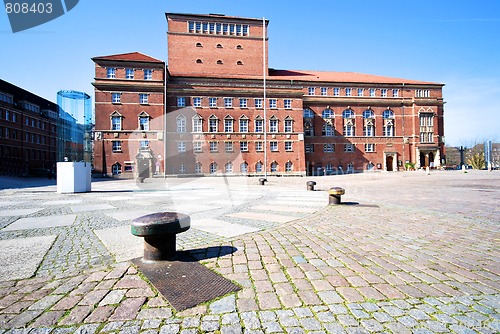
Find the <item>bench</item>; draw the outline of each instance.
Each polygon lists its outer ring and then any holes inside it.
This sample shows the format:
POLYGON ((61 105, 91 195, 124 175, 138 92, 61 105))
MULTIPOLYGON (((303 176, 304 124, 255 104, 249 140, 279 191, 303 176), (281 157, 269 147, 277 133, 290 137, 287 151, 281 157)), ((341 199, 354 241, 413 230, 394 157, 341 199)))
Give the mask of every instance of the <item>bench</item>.
POLYGON ((341 202, 341 196, 345 194, 345 189, 340 187, 333 187, 329 189, 329 204, 332 205, 340 204, 341 202))
POLYGON ((152 261, 172 260, 176 258, 176 234, 187 231, 190 227, 190 217, 184 214, 175 212, 160 212, 139 217, 133 220, 131 224, 131 233, 136 236, 140 237, 144 237, 144 250, 143 261, 147 262, 152 261))

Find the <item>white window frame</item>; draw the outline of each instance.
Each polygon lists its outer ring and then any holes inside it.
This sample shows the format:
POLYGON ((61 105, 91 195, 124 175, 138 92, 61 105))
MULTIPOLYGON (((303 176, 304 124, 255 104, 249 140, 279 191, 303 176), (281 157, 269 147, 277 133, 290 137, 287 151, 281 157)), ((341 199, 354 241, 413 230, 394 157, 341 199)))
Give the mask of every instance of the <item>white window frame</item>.
POLYGON ((242 133, 248 133, 249 131, 249 120, 245 118, 239 120, 239 132, 242 133))
POLYGON ((248 145, 248 141, 241 141, 240 144, 240 151, 243 152, 248 152, 249 150, 248 145))
POLYGON ((315 87, 308 87, 308 95, 311 96, 315 95, 315 87))
POLYGON ((210 97, 209 100, 209 107, 212 108, 217 108, 217 98, 215 97, 210 97))
POLYGON ((263 133, 264 131, 264 120, 260 119, 256 119, 255 122, 255 132, 258 133, 263 133))
POLYGON ((121 93, 112 93, 112 103, 117 104, 121 103, 121 93))
POLYGON ((143 69, 144 75, 144 80, 152 80, 153 78, 153 70, 151 69, 143 69))
POLYGON ((200 133, 202 132, 203 120, 200 118, 195 116, 192 120, 192 132, 196 133, 200 133))
POLYGON ((242 108, 247 108, 248 106, 248 99, 246 98, 240 98, 239 101, 239 107, 242 108))
POLYGON ((140 116, 139 119, 139 129, 142 131, 149 131, 150 120, 149 116, 140 116))
POLYGON ((293 151, 293 142, 291 141, 285 141, 284 143, 285 151, 288 152, 289 152, 293 151))
POLYGON ((373 143, 366 143, 365 146, 365 152, 367 153, 371 153, 375 152, 375 144, 373 143))
POLYGON ((272 109, 277 109, 277 99, 269 99, 269 108, 272 109))
POLYGON ((178 153, 183 153, 187 151, 186 146, 186 142, 184 141, 181 141, 177 142, 178 153))
POLYGON ((184 133, 187 131, 186 122, 186 117, 183 115, 179 115, 176 119, 176 132, 180 133, 184 133))
POLYGON ((116 131, 121 131, 122 129, 122 116, 112 116, 111 119, 111 130, 116 131))
POLYGON ((226 153, 230 153, 234 152, 234 145, 232 141, 226 141, 224 147, 226 153))
POLYGON ((113 140, 112 143, 112 151, 115 152, 122 152, 122 147, 121 143, 122 144, 120 140, 113 140))
POLYGON ((216 141, 211 141, 210 143, 209 141, 210 152, 214 153, 218 152, 218 142, 216 141))
POLYGON ((292 109, 292 100, 290 99, 284 99, 284 108, 287 109, 292 109))
POLYGON ((289 119, 285 119, 284 124, 284 132, 287 133, 292 133, 293 131, 293 120, 289 119))
POLYGON ((193 141, 193 152, 198 153, 204 152, 203 151, 203 142, 201 141, 193 141))
POLYGON ((227 133, 232 133, 233 131, 234 120, 231 118, 225 118, 224 121, 224 132, 227 133))
POLYGON ((255 143, 255 150, 259 152, 264 151, 263 143, 262 141, 258 141, 256 142, 255 143))
POLYGON ((321 87, 321 93, 320 91, 321 96, 327 96, 327 88, 325 87, 321 87))
POLYGON ((142 104, 148 104, 149 102, 149 94, 142 93, 140 94, 139 95, 139 103, 142 104))
POLYGON ((126 72, 125 77, 128 80, 133 80, 135 75, 135 69, 131 68, 126 68, 125 71, 126 72))
POLYGON ((333 96, 340 96, 340 88, 336 87, 333 89, 333 96))
POLYGON ((270 151, 273 152, 277 152, 279 151, 278 146, 278 141, 272 141, 268 142, 270 143, 270 151))
POLYGON ((278 131, 278 127, 279 123, 277 119, 270 119, 269 122, 269 132, 272 133, 277 133, 278 131))
POLYGON ((227 97, 225 98, 224 99, 224 108, 233 108, 233 98, 227 97))
POLYGON ((193 106, 196 107, 202 107, 202 98, 200 97, 194 97, 193 100, 193 106))
POLYGON ((115 79, 116 77, 116 68, 112 67, 106 69, 106 75, 108 79, 115 79))
POLYGON ((262 109, 263 107, 263 99, 261 98, 256 98, 255 100, 254 98, 255 108, 258 109, 262 109))

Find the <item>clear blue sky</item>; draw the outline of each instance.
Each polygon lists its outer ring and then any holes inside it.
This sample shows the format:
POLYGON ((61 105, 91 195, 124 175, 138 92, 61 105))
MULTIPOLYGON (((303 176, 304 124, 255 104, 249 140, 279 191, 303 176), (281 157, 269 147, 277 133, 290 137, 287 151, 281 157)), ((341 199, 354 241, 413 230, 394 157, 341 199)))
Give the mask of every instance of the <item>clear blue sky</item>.
POLYGON ((166 61, 167 57, 165 12, 192 13, 202 14, 219 13, 227 15, 269 19, 269 66, 273 68, 332 71, 348 71, 411 79, 444 83, 446 141, 448 145, 468 145, 488 139, 500 142, 500 1, 430 0, 409 1, 405 0, 360 0, 356 1, 322 0, 301 1, 261 0, 242 1, 228 0, 209 1, 193 0, 103 0, 99 1, 81 0, 75 8, 59 18, 29 30, 13 34, 5 11, 0 12, 0 78, 54 101, 59 89, 85 91, 93 96, 92 80, 95 71, 90 57, 138 51, 166 61))

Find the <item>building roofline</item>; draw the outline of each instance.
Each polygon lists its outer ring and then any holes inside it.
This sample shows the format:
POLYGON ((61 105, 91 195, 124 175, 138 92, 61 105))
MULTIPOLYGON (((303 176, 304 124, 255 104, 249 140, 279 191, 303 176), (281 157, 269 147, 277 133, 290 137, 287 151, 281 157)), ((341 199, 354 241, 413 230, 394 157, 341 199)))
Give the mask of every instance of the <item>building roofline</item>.
MULTIPOLYGON (((165 13, 167 21, 169 17, 174 18, 182 18, 203 19, 216 20, 221 19, 229 21, 237 21, 246 22, 261 23, 263 19, 261 18, 251 18, 235 16, 228 16, 224 14, 201 14, 179 13, 165 13)), ((266 27, 269 24, 269 20, 265 19, 266 23, 266 27)))
POLYGON ((139 62, 164 63, 164 61, 157 59, 147 55, 140 52, 131 52, 127 53, 118 54, 103 56, 99 56, 91 58, 94 62, 103 60, 110 61, 121 61, 125 62, 132 61, 139 62))

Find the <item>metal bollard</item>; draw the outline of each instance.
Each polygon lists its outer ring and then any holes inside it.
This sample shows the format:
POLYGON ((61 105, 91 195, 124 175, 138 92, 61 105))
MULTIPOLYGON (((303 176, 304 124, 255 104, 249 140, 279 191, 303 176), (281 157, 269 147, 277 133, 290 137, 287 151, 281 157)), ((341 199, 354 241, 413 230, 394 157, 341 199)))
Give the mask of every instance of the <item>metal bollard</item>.
POLYGON ((314 181, 307 181, 306 186, 307 184, 307 190, 310 191, 314 191, 314 187, 316 184, 316 182, 314 181))

